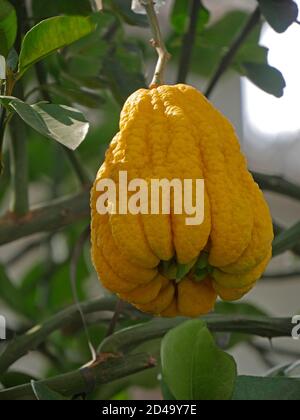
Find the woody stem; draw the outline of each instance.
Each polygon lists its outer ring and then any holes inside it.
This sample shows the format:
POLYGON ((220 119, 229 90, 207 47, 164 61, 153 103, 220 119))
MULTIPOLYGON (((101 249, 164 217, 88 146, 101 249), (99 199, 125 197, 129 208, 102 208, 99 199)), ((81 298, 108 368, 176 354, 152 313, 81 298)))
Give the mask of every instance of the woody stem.
POLYGON ((153 36, 151 43, 156 50, 158 55, 158 59, 153 78, 150 87, 162 85, 164 84, 164 76, 166 65, 170 58, 170 55, 165 45, 159 24, 158 18, 154 8, 155 2, 152 0, 142 0, 141 4, 142 3, 146 10, 149 22, 153 36))

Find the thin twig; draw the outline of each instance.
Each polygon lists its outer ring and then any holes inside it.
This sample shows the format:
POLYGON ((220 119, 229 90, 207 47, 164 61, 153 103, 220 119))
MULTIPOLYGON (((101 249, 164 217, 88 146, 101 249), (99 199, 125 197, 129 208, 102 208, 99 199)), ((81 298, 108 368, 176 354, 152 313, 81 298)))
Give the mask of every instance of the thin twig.
POLYGON ((164 76, 166 65, 170 58, 170 55, 165 45, 163 38, 155 9, 153 0, 142 0, 141 2, 144 6, 146 10, 149 22, 153 36, 153 40, 151 40, 151 43, 156 50, 158 55, 158 59, 157 64, 155 70, 154 76, 150 85, 152 87, 163 85, 165 83, 164 76))
POLYGON ((91 353, 92 361, 95 361, 97 358, 97 354, 96 350, 93 345, 91 339, 83 311, 81 305, 78 294, 77 287, 77 279, 78 263, 83 251, 84 246, 90 236, 90 226, 87 226, 82 233, 79 238, 75 246, 71 257, 70 270, 70 276, 73 298, 78 309, 78 310, 87 340, 89 348, 91 353))
POLYGON ((209 98, 212 93, 220 79, 227 70, 231 64, 237 53, 244 42, 252 31, 260 21, 261 15, 260 9, 261 8, 257 7, 250 17, 241 31, 230 47, 227 53, 225 54, 220 63, 209 84, 205 94, 209 98))
POLYGON ((124 302, 123 301, 119 299, 116 305, 115 311, 110 323, 107 331, 106 336, 107 337, 111 336, 115 331, 119 319, 124 306, 124 302))
POLYGON ((201 1, 199 0, 190 0, 190 20, 188 29, 186 33, 183 38, 183 42, 179 66, 179 70, 177 80, 178 83, 186 83, 187 78, 190 68, 191 61, 195 39, 197 31, 197 27, 199 12, 202 6, 201 1))

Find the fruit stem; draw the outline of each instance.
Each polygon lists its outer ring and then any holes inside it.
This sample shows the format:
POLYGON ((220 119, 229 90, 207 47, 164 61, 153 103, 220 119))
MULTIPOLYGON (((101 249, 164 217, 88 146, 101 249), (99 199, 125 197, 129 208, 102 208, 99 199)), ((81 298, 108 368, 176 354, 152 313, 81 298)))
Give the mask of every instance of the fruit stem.
POLYGON ((153 78, 149 88, 152 88, 164 84, 164 75, 166 66, 171 56, 167 50, 166 46, 164 42, 159 23, 157 15, 155 11, 155 2, 152 0, 141 0, 141 4, 145 7, 153 36, 153 38, 151 41, 152 46, 156 49, 158 55, 158 59, 153 78))

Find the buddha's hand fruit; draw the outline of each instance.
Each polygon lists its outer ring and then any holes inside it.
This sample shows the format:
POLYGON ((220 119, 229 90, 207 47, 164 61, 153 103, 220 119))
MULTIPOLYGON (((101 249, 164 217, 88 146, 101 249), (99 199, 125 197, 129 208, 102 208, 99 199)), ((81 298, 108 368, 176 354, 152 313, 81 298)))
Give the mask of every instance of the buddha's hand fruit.
POLYGON ((92 258, 98 274, 104 286, 141 310, 157 315, 168 316, 184 315, 194 317, 211 311, 218 296, 225 300, 237 300, 252 289, 268 265, 272 252, 273 228, 269 210, 262 193, 247 169, 246 161, 240 150, 239 143, 231 124, 194 88, 184 85, 178 85, 139 90, 128 99, 121 114, 120 130, 110 145, 105 161, 98 173, 91 197, 92 217, 92 258), (186 224, 186 214, 141 214, 98 214, 96 204, 101 194, 97 189, 97 182, 102 179, 112 179, 117 185, 120 171, 127 171, 129 181, 138 178, 146 180, 157 179, 205 179, 205 215, 203 224, 192 226, 186 224))

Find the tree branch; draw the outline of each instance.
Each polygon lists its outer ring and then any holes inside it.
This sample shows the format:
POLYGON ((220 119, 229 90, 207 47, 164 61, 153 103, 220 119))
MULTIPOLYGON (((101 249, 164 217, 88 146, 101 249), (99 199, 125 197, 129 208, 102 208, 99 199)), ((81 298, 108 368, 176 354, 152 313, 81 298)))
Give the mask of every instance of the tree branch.
POLYGON ((177 83, 186 83, 187 77, 189 72, 192 55, 196 35, 197 31, 197 24, 198 20, 199 12, 202 6, 201 1, 199 0, 191 0, 190 5, 190 20, 188 30, 183 38, 183 43, 181 53, 177 83))
POLYGON ((290 182, 284 179, 279 176, 274 176, 262 174, 263 173, 251 172, 255 180, 263 190, 274 192, 299 200, 300 200, 300 186, 290 182))
POLYGON ((249 35, 255 27, 260 21, 261 14, 258 6, 250 17, 241 31, 230 47, 227 53, 225 54, 220 63, 207 88, 205 95, 209 98, 223 74, 227 71, 240 48, 249 35))
POLYGON ((25 133, 26 129, 23 122, 20 120, 19 116, 15 115, 10 126, 11 138, 10 144, 11 160, 11 174, 13 194, 12 211, 18 216, 23 216, 27 214, 29 209, 28 180, 28 164, 27 143, 27 139, 25 133))
POLYGON ((158 56, 158 60, 155 71, 153 79, 150 85, 152 87, 158 86, 164 84, 164 76, 166 65, 170 58, 170 54, 168 52, 163 39, 158 20, 155 10, 153 0, 143 0, 141 2, 144 6, 146 10, 149 22, 153 36, 152 44, 155 48, 157 52, 158 56))
POLYGON ((90 195, 89 190, 85 190, 77 195, 53 201, 47 205, 33 209, 25 217, 16 217, 12 214, 8 214, 0 219, 0 246, 14 241, 18 239, 42 232, 53 232, 71 224, 89 217, 90 215, 89 197, 90 195))
POLYGON ((277 256, 289 250, 293 250, 299 243, 300 239, 300 221, 290 228, 285 230, 277 236, 275 238, 273 244, 273 256, 277 256))
MULTIPOLYGON (((205 321, 209 329, 213 332, 235 332, 248 334, 268 338, 291 337, 292 326, 291 319, 287 318, 285 319, 262 317, 223 316, 219 315, 210 315, 201 317, 201 320, 205 321)), ((162 337, 171 329, 177 326, 188 318, 176 318, 169 319, 155 319, 147 323, 137 325, 133 327, 120 331, 103 341, 100 347, 100 352, 129 352, 143 342, 162 337)))
MULTIPOLYGON (((59 313, 49 319, 43 324, 34 327, 24 335, 16 337, 15 339, 9 342, 0 356, 0 376, 16 361, 25 355, 30 351, 34 350, 40 346, 47 337, 57 330, 67 326, 77 320, 80 320, 80 314, 78 310, 78 306, 74 305, 59 313)), ((116 303, 116 300, 113 296, 87 302, 83 302, 81 305, 82 313, 87 314, 103 311, 114 311, 116 303)))
MULTIPOLYGON (((49 379, 38 382, 43 384, 62 395, 67 397, 71 397, 75 395, 86 394, 90 393, 93 388, 100 385, 108 383, 155 366, 155 360, 147 354, 136 354, 127 356, 107 355, 107 361, 96 363, 83 369, 65 374, 49 379)), ((36 400, 31 384, 28 384, 0 391, 0 400, 36 400)))

